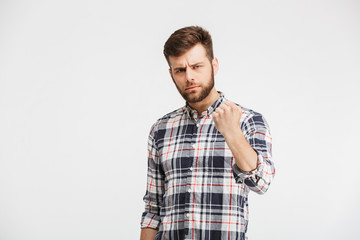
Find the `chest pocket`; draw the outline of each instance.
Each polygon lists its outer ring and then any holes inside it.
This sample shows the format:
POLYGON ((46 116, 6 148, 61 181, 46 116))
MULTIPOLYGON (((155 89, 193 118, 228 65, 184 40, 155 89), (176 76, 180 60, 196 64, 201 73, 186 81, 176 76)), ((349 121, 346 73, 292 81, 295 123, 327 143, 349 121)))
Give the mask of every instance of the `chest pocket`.
POLYGON ((216 141, 211 143, 209 148, 207 150, 207 164, 206 164, 209 169, 209 171, 222 172, 231 172, 232 168, 233 161, 234 161, 232 153, 230 149, 223 138, 221 138, 216 141))

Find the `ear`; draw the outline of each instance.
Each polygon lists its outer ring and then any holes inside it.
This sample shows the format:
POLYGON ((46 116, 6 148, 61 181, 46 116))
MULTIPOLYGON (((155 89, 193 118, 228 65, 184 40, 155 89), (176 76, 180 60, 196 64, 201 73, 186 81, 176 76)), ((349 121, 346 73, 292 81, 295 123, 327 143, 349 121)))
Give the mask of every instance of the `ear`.
POLYGON ((219 65, 218 60, 215 56, 212 61, 212 63, 214 74, 215 76, 217 74, 219 67, 219 65))

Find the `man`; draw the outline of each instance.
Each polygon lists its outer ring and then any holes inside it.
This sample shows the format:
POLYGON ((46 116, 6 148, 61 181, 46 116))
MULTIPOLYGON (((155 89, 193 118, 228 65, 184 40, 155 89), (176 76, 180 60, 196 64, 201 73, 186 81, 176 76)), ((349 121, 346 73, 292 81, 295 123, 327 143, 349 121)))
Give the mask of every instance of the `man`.
POLYGON ((275 174, 274 166, 271 157, 271 138, 268 125, 262 115, 250 109, 241 106, 227 100, 222 92, 215 91, 214 79, 219 67, 218 60, 213 55, 211 35, 201 27, 192 26, 180 29, 174 32, 166 42, 164 48, 164 54, 169 65, 170 75, 179 92, 186 101, 186 105, 158 119, 151 129, 148 140, 148 158, 147 189, 144 197, 145 209, 141 221, 141 240, 157 240, 210 239, 214 240, 227 239, 234 240, 247 239, 246 234, 248 223, 248 194, 250 190, 262 194, 266 192, 275 174))

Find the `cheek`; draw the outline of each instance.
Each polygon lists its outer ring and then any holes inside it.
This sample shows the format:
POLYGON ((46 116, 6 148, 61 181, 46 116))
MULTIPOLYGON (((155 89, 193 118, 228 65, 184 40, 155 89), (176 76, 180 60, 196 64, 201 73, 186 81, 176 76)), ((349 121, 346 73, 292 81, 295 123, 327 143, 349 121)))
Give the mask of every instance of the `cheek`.
POLYGON ((184 75, 179 73, 175 73, 171 75, 173 77, 171 78, 177 81, 182 78, 184 77, 181 75, 184 75))
POLYGON ((179 88, 182 88, 186 85, 185 81, 181 80, 183 79, 174 78, 172 79, 174 84, 179 88))
POLYGON ((205 80, 208 80, 210 77, 211 79, 212 73, 211 69, 205 69, 200 72, 199 73, 199 77, 200 77, 205 80))

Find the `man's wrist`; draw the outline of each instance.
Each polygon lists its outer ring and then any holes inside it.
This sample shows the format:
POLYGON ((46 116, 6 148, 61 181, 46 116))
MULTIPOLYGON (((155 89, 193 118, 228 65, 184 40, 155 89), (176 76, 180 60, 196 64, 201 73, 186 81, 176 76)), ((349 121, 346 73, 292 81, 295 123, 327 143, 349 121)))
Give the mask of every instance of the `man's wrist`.
POLYGON ((226 141, 229 142, 227 141, 231 142, 237 139, 239 140, 239 138, 244 138, 242 131, 239 126, 235 128, 231 130, 233 131, 229 131, 228 133, 224 133, 223 135, 226 141))

